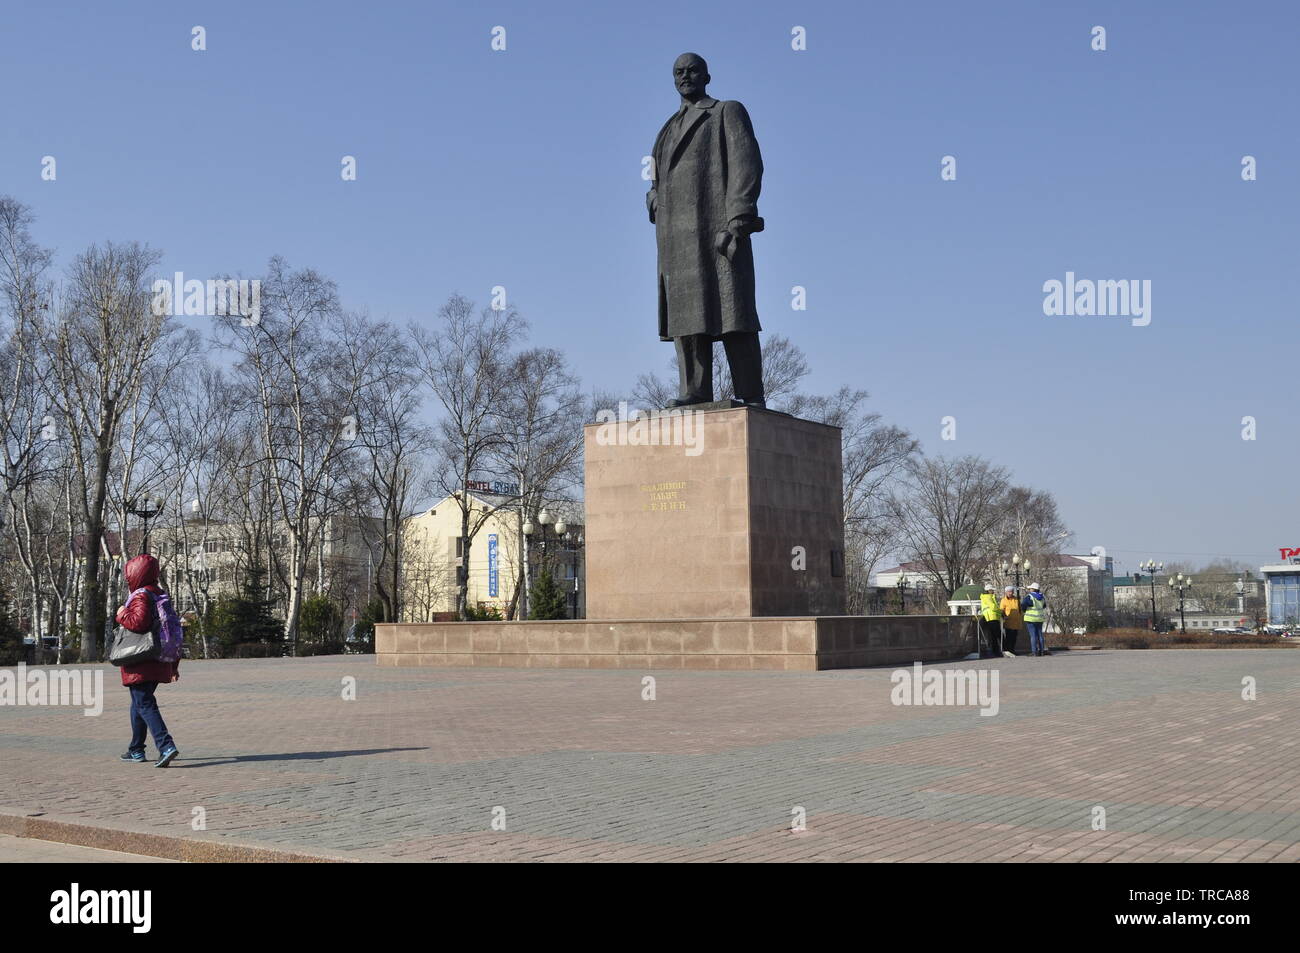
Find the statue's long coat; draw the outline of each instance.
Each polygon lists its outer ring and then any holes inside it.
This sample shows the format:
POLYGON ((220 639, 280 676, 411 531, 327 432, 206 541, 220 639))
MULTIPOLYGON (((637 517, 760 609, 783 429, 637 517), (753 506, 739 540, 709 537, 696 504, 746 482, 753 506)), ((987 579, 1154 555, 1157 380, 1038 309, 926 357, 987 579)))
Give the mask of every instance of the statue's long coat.
POLYGON ((716 237, 737 219, 756 231, 762 227, 756 205, 761 186, 762 160, 747 112, 740 102, 705 99, 686 107, 687 115, 681 136, 674 136, 676 113, 661 129, 652 152, 655 178, 646 200, 656 228, 658 259, 659 336, 664 340, 692 334, 708 334, 716 339, 724 333, 761 330, 755 306, 755 281, 752 248, 748 231, 740 238, 731 261, 715 249, 716 237))

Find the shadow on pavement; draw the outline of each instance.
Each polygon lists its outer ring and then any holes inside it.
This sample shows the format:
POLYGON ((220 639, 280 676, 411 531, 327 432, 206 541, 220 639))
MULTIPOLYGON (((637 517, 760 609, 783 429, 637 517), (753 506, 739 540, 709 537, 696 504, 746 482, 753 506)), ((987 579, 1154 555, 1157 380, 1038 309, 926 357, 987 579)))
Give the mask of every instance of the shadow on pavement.
POLYGON ((169 770, 180 768, 199 768, 251 762, 315 760, 371 755, 395 752, 429 750, 424 747, 397 747, 393 748, 362 749, 335 751, 318 751, 224 757, 201 758, 190 760, 179 758, 170 766, 169 770))

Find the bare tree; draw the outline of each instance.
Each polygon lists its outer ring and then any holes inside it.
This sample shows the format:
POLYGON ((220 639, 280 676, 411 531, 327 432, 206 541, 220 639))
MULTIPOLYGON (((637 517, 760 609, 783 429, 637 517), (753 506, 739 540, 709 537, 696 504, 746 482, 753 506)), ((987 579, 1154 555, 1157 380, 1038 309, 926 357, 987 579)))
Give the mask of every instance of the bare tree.
POLYGON ((371 584, 382 608, 382 621, 397 622, 401 617, 404 548, 402 530, 416 487, 419 472, 432 440, 431 431, 419 421, 423 403, 420 376, 416 371, 414 350, 398 329, 386 323, 368 325, 367 335, 373 346, 364 355, 355 351, 353 359, 364 360, 367 366, 354 368, 353 373, 364 380, 358 412, 357 443, 365 458, 352 487, 351 507, 372 563, 371 584))
MULTIPOLYGON (((107 534, 101 547, 107 570, 107 592, 114 592, 121 581, 125 562, 133 556, 135 541, 129 533, 129 519, 144 499, 157 500, 164 510, 155 517, 157 528, 170 500, 168 489, 180 469, 181 459, 170 439, 171 432, 167 424, 169 415, 174 409, 168 402, 174 388, 184 389, 175 369, 188 367, 197 355, 198 335, 193 331, 172 328, 150 362, 140 368, 138 385, 128 394, 112 464, 107 507, 117 528, 116 547, 110 547, 107 534)), ((138 538, 139 546, 163 556, 155 544, 142 533, 138 538)), ((162 567, 170 587, 175 583, 170 561, 162 558, 162 567)))
POLYGON ((1048 617, 1058 632, 1067 637, 1087 630, 1092 615, 1090 594, 1086 575, 1048 566, 1039 574, 1041 590, 1047 603, 1048 617))
POLYGON ((456 588, 454 572, 444 557, 427 545, 415 545, 407 547, 401 564, 402 572, 400 604, 402 608, 401 621, 422 622, 434 621, 435 616, 456 588))
POLYGON ((81 595, 81 662, 98 661, 100 635, 105 633, 105 594, 101 585, 100 572, 111 466, 123 423, 170 328, 168 317, 154 310, 148 280, 160 254, 138 243, 108 244, 92 247, 74 259, 69 272, 67 295, 56 321, 42 327, 54 395, 68 436, 74 474, 74 501, 85 529, 81 595))
MULTIPOLYGON (((170 530, 179 550, 173 561, 178 571, 172 581, 173 588, 182 593, 201 621, 207 619, 213 604, 213 575, 207 564, 208 541, 216 539, 214 519, 232 493, 231 484, 242 461, 223 451, 240 425, 236 401, 221 369, 195 362, 173 380, 173 389, 165 394, 160 416, 164 428, 162 441, 175 465, 167 480, 165 497, 171 502, 170 511, 175 515, 170 530)), ((205 659, 212 653, 208 630, 200 623, 201 650, 205 659)))
POLYGON ((259 459, 266 464, 277 527, 287 535, 285 637, 292 653, 296 647, 299 615, 308 568, 330 504, 330 473, 341 466, 346 445, 355 434, 355 410, 364 382, 352 372, 361 364, 353 354, 368 346, 362 325, 342 315, 334 283, 312 269, 292 270, 283 258, 273 257, 262 282, 260 319, 231 314, 220 322, 239 360, 236 369, 244 382, 246 401, 257 421, 259 459))
POLYGON ((1060 515, 1056 501, 1050 492, 1019 486, 1009 486, 1000 505, 1000 521, 996 530, 997 550, 990 553, 990 564, 986 567, 986 575, 992 576, 995 562, 1002 556, 1028 558, 1032 567, 1048 568, 1050 557, 1062 551, 1071 534, 1060 515))
POLYGON ((460 569, 458 573, 456 608, 458 618, 466 618, 468 570, 474 537, 496 511, 517 501, 509 498, 494 505, 476 507, 466 485, 483 474, 503 444, 499 410, 509 391, 510 348, 513 340, 525 332, 524 320, 512 309, 497 311, 486 309, 476 315, 473 302, 454 294, 439 310, 440 325, 433 332, 416 326, 411 329, 420 376, 432 391, 441 412, 437 430, 441 462, 434 479, 443 492, 454 499, 461 515, 460 569))
POLYGON ((47 374, 37 340, 40 317, 49 310, 53 290, 46 276, 52 254, 35 242, 28 229, 33 219, 28 208, 10 197, 0 195, 0 299, 8 324, 0 327, 0 448, 3 452, 2 484, 5 496, 7 521, 15 551, 27 578, 31 600, 31 623, 37 661, 42 660, 45 611, 43 566, 38 551, 42 532, 49 534, 56 512, 50 499, 42 499, 40 481, 51 473, 56 423, 42 408, 41 381, 47 374))
POLYGON ((556 349, 538 348, 518 353, 506 375, 504 391, 497 415, 497 429, 501 438, 490 454, 498 469, 511 475, 520 492, 515 548, 519 555, 514 589, 506 617, 527 618, 529 542, 523 531, 524 519, 536 515, 548 501, 560 497, 580 483, 585 409, 577 377, 569 371, 564 355, 556 349))
POLYGON ((926 458, 909 461, 902 487, 890 495, 888 509, 907 557, 918 563, 945 600, 969 578, 979 574, 990 553, 998 547, 997 529, 1002 515, 1000 506, 1008 487, 1008 471, 974 455, 954 459, 926 458))

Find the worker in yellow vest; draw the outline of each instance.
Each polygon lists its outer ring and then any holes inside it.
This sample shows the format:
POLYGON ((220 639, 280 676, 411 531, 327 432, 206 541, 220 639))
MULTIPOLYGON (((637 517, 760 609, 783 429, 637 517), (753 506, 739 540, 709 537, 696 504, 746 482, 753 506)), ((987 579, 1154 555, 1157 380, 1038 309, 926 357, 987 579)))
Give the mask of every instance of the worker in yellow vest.
POLYGON ((985 585, 985 590, 980 596, 981 606, 980 629, 984 647, 980 654, 982 658, 1002 657, 1001 640, 1001 612, 994 585, 985 585))
POLYGON ((1038 584, 1030 584, 1028 592, 1021 603, 1024 622, 1029 634, 1032 654, 1036 656, 1046 656, 1052 654, 1046 649, 1043 631, 1043 625, 1045 621, 1046 602, 1038 584))
POLYGON ((1023 620, 1020 599, 1016 596, 1014 586, 1006 586, 1000 605, 1002 616, 1003 642, 1003 656, 1013 657, 1017 647, 1018 636, 1023 624, 1023 620))

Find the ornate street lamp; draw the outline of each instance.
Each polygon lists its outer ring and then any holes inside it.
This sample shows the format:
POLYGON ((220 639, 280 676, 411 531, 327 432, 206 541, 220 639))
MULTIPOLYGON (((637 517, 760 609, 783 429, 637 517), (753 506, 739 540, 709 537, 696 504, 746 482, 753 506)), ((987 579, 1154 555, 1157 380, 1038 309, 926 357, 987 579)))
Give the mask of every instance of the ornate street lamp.
MULTIPOLYGON (((148 553, 148 521, 162 512, 164 506, 164 502, 161 497, 154 496, 134 499, 128 503, 128 512, 140 518, 143 522, 143 528, 141 548, 140 553, 148 553)), ((125 540, 123 540, 123 549, 125 549, 125 540)))
POLYGON ((1177 576, 1170 579, 1169 584, 1171 591, 1175 591, 1178 597, 1181 625, 1181 629, 1184 634, 1186 633, 1185 615, 1185 592, 1189 591, 1192 585, 1192 579, 1179 573, 1177 576))
MULTIPOLYGON (((544 506, 537 516, 537 522, 541 528, 541 557, 540 562, 542 566, 547 566, 547 527, 554 522, 554 518, 544 506)), ((537 526, 529 519, 523 525, 522 529, 525 536, 529 538, 530 542, 537 531, 537 526)))
POLYGON ((567 594, 570 618, 578 619, 578 575, 577 571, 578 551, 582 547, 584 536, 580 533, 574 533, 565 521, 562 519, 556 523, 555 528, 558 540, 562 541, 561 548, 562 554, 567 552, 572 572, 573 585, 567 594))
POLYGON ((541 526, 542 558, 544 564, 546 563, 548 554, 547 533, 547 527, 554 522, 554 518, 544 506, 538 514, 538 521, 541 526))
POLYGON ((1145 573, 1149 578, 1151 593, 1151 624, 1153 632, 1158 630, 1155 590, 1155 578, 1158 573, 1163 570, 1163 562, 1158 563, 1152 560, 1139 564, 1138 571, 1134 573, 1135 579, 1139 578, 1145 573))
POLYGON ((1014 554, 1009 564, 1004 558, 1000 565, 1000 570, 1004 576, 1013 575, 1015 580, 1014 585, 1018 597, 1020 593, 1022 572, 1027 574, 1031 567, 1031 562, 1027 556, 1022 560, 1018 554, 1014 554))

